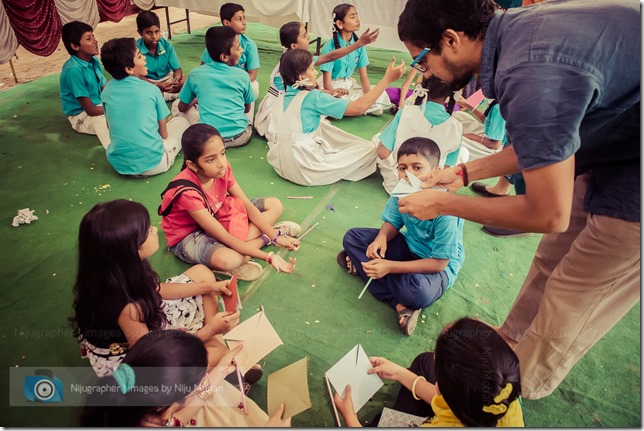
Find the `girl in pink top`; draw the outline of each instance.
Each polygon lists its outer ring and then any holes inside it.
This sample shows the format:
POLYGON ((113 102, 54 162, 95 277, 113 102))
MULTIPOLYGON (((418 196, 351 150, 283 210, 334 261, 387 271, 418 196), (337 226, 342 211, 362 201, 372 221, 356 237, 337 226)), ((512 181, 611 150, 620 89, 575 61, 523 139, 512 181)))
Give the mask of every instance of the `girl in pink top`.
POLYGON ((283 211, 282 202, 273 197, 250 200, 236 182, 226 156, 223 140, 215 128, 206 124, 194 124, 185 131, 182 138, 184 161, 183 169, 173 180, 164 192, 159 212, 162 216, 162 228, 165 233, 169 250, 183 260, 192 263, 202 263, 216 271, 228 274, 236 273, 240 280, 253 280, 261 276, 262 268, 258 263, 249 261, 251 257, 261 259, 269 263, 279 272, 291 273, 295 267, 295 258, 290 258, 288 263, 281 257, 272 252, 266 253, 260 249, 267 245, 277 245, 294 251, 299 248, 299 240, 291 237, 300 233, 300 226, 292 222, 275 223, 283 211))

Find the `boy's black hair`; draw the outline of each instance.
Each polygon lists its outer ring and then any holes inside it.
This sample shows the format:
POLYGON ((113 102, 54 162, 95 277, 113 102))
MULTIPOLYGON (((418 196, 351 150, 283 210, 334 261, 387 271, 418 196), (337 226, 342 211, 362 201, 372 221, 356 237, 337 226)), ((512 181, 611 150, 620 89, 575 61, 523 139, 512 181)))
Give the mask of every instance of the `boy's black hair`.
POLYGON ((225 3, 220 7, 220 11, 219 15, 222 22, 225 20, 231 21, 233 17, 237 12, 241 11, 245 12, 244 8, 240 5, 235 3, 225 3))
POLYGON ((299 75, 305 73, 313 61, 313 56, 309 51, 297 48, 295 49, 291 49, 285 52, 280 59, 279 72, 282 78, 285 88, 294 84, 299 79, 299 75))
POLYGON ((154 25, 158 26, 160 29, 160 22, 159 18, 157 14, 151 11, 141 11, 136 18, 137 29, 140 34, 143 30, 150 27, 154 25))
POLYGON ((93 28, 89 25, 83 22, 79 21, 73 21, 63 25, 62 30, 62 40, 64 45, 66 49, 70 55, 77 55, 77 51, 72 48, 70 44, 80 45, 80 41, 83 35, 87 32, 93 32, 93 28))
POLYGON ((438 337, 435 350, 435 371, 437 384, 443 397, 454 414, 464 426, 495 427, 498 421, 506 413, 494 413, 483 411, 483 407, 495 405, 508 407, 521 393, 520 367, 518 358, 514 352, 495 330, 481 321, 469 318, 462 318, 446 328, 438 337), (508 384, 512 384, 512 389, 506 397, 498 402, 494 400, 508 384))
POLYGON ((226 26, 216 26, 208 29, 205 36, 205 42, 208 53, 213 61, 222 62, 220 58, 220 54, 230 55, 231 49, 233 45, 235 36, 237 36, 236 31, 230 27, 226 26))
POLYGON ((134 38, 115 38, 104 43, 101 49, 101 60, 105 68, 114 79, 122 79, 128 76, 126 69, 127 67, 134 68, 134 56, 136 52, 136 43, 134 38))
POLYGON ((418 137, 413 137, 404 141, 399 148, 397 155, 398 161, 402 155, 412 155, 417 154, 423 156, 428 162, 432 169, 438 166, 441 154, 440 148, 438 146, 434 141, 428 138, 418 137))
POLYGON ((281 26, 279 32, 280 42, 283 47, 287 49, 291 49, 291 44, 296 43, 299 36, 300 31, 301 23, 296 21, 292 21, 285 24, 281 26))
MULTIPOLYGON (((350 8, 355 8, 353 5, 345 3, 336 6, 333 10, 332 15, 334 31, 333 33, 334 43, 335 49, 339 49, 340 45, 338 37, 339 37, 340 30, 335 23, 337 20, 344 21, 345 18, 350 8)), ((355 33, 352 33, 352 38, 354 42, 358 40, 358 38, 355 33)))
POLYGON ((473 39, 484 36, 490 21, 499 7, 493 0, 408 0, 398 22, 398 31, 399 37, 403 42, 407 41, 418 47, 428 47, 437 54, 441 53, 442 48, 440 44, 443 33, 447 28, 456 31, 461 31, 468 37, 473 39))

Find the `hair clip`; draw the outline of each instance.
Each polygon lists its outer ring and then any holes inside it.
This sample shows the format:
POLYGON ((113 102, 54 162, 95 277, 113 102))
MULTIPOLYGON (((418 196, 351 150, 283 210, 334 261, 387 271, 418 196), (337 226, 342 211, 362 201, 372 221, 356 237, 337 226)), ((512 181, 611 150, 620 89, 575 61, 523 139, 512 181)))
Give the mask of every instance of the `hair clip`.
POLYGON ((120 391, 125 394, 134 386, 135 382, 135 375, 134 371, 130 365, 125 363, 122 363, 113 371, 112 375, 115 380, 119 386, 120 391))
POLYGON ((506 400, 511 394, 513 389, 513 385, 511 383, 507 383, 497 396, 493 398, 494 404, 489 405, 482 408, 483 411, 489 413, 496 415, 502 414, 507 411, 507 407, 505 404, 501 404, 501 402, 506 400))

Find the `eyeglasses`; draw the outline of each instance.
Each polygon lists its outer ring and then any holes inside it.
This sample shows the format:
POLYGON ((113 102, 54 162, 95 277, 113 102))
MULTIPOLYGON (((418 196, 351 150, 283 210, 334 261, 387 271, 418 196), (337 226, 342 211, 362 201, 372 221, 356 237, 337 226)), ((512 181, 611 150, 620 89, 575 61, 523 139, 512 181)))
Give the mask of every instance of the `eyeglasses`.
POLYGON ((431 49, 429 48, 424 48, 420 53, 419 55, 415 57, 413 61, 410 65, 412 67, 419 71, 419 72, 424 73, 427 71, 427 67, 424 65, 419 63, 421 62, 421 61, 427 53, 431 51, 431 49))

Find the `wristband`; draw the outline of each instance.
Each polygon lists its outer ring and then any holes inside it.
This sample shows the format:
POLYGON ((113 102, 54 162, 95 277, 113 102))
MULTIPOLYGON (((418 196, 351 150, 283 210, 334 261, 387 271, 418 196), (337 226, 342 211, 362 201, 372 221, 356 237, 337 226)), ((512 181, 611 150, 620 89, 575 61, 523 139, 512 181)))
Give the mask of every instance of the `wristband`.
POLYGON ((272 263, 272 257, 274 254, 274 252, 269 252, 264 260, 268 263, 272 263))
POLYGON ((415 392, 415 388, 418 381, 421 379, 425 381, 426 381, 426 378, 422 376, 418 376, 413 382, 411 390, 411 392, 415 400, 420 400, 422 399, 418 397, 415 392))
POLYGON ((277 229, 277 235, 271 240, 271 244, 273 245, 277 244, 278 237, 282 236, 281 235, 281 230, 277 229))
POLYGON ((461 169, 458 169, 455 173, 455 174, 461 177, 463 181, 463 186, 466 187, 469 185, 469 180, 466 165, 462 163, 457 166, 461 169))

